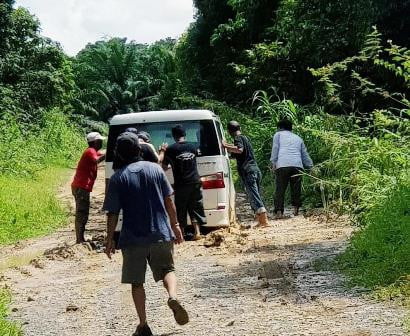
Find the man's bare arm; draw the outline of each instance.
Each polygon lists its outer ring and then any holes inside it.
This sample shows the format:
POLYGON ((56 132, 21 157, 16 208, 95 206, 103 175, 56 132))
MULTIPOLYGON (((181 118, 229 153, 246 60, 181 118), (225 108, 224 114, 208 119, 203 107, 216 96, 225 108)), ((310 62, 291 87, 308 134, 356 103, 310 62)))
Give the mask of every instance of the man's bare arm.
POLYGON ((176 237, 176 243, 178 244, 183 242, 184 241, 182 232, 177 219, 177 215, 175 205, 173 201, 172 200, 171 196, 167 196, 165 199, 165 205, 170 221, 171 227, 176 237))
POLYGON ((223 145, 227 150, 230 153, 238 154, 242 154, 243 152, 243 148, 240 148, 232 144, 229 144, 225 142, 224 141, 223 145))
POLYGON ((168 144, 164 143, 160 146, 159 151, 159 162, 164 170, 164 171, 168 170, 168 165, 164 165, 163 163, 165 158, 165 153, 168 147, 168 144))
POLYGON ((104 161, 106 157, 106 156, 107 155, 103 154, 100 156, 99 157, 96 161, 97 165, 98 164, 104 161))

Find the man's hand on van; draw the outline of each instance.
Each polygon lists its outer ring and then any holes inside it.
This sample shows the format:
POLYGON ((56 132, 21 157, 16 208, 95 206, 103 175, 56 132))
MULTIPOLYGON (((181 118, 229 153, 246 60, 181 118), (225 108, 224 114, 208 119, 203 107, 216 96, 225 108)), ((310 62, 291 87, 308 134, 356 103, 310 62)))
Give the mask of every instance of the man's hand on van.
POLYGON ((164 152, 166 151, 168 147, 168 143, 163 143, 159 148, 159 152, 164 152))

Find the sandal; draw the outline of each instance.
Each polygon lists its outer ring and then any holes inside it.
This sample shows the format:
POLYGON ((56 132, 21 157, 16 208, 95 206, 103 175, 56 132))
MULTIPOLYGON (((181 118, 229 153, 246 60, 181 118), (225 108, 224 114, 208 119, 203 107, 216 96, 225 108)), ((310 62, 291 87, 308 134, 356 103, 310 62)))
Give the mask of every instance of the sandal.
POLYGON ((173 311, 174 317, 176 321, 179 325, 184 325, 188 323, 189 321, 189 317, 187 312, 177 299, 171 298, 169 298, 168 303, 169 308, 173 311))

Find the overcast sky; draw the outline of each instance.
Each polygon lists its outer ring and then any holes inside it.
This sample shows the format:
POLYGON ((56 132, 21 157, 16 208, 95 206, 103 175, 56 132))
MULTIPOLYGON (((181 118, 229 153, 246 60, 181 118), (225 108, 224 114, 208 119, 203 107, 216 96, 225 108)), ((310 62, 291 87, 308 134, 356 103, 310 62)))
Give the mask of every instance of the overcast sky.
POLYGON ((66 52, 70 55, 74 55, 89 42, 94 42, 104 37, 126 37, 141 43, 148 43, 167 37, 179 37, 193 20, 193 7, 192 0, 16 0, 16 6, 22 6, 27 8, 41 20, 42 34, 60 42, 66 52))

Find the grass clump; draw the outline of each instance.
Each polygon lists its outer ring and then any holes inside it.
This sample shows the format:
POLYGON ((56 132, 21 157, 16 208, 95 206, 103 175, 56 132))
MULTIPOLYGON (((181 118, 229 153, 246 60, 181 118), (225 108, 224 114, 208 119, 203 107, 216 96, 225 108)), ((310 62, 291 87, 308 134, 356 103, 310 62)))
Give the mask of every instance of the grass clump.
POLYGON ((67 215, 61 206, 55 195, 58 187, 62 182, 67 180, 69 173, 66 169, 50 167, 38 173, 35 177, 5 176, 0 176, 0 245, 9 244, 27 238, 43 235, 51 232, 66 223, 67 219, 67 215))
POLYGON ((0 335, 5 336, 19 336, 23 335, 20 327, 14 323, 7 320, 6 318, 8 314, 8 307, 10 303, 10 295, 8 291, 4 289, 0 289, 0 335))

